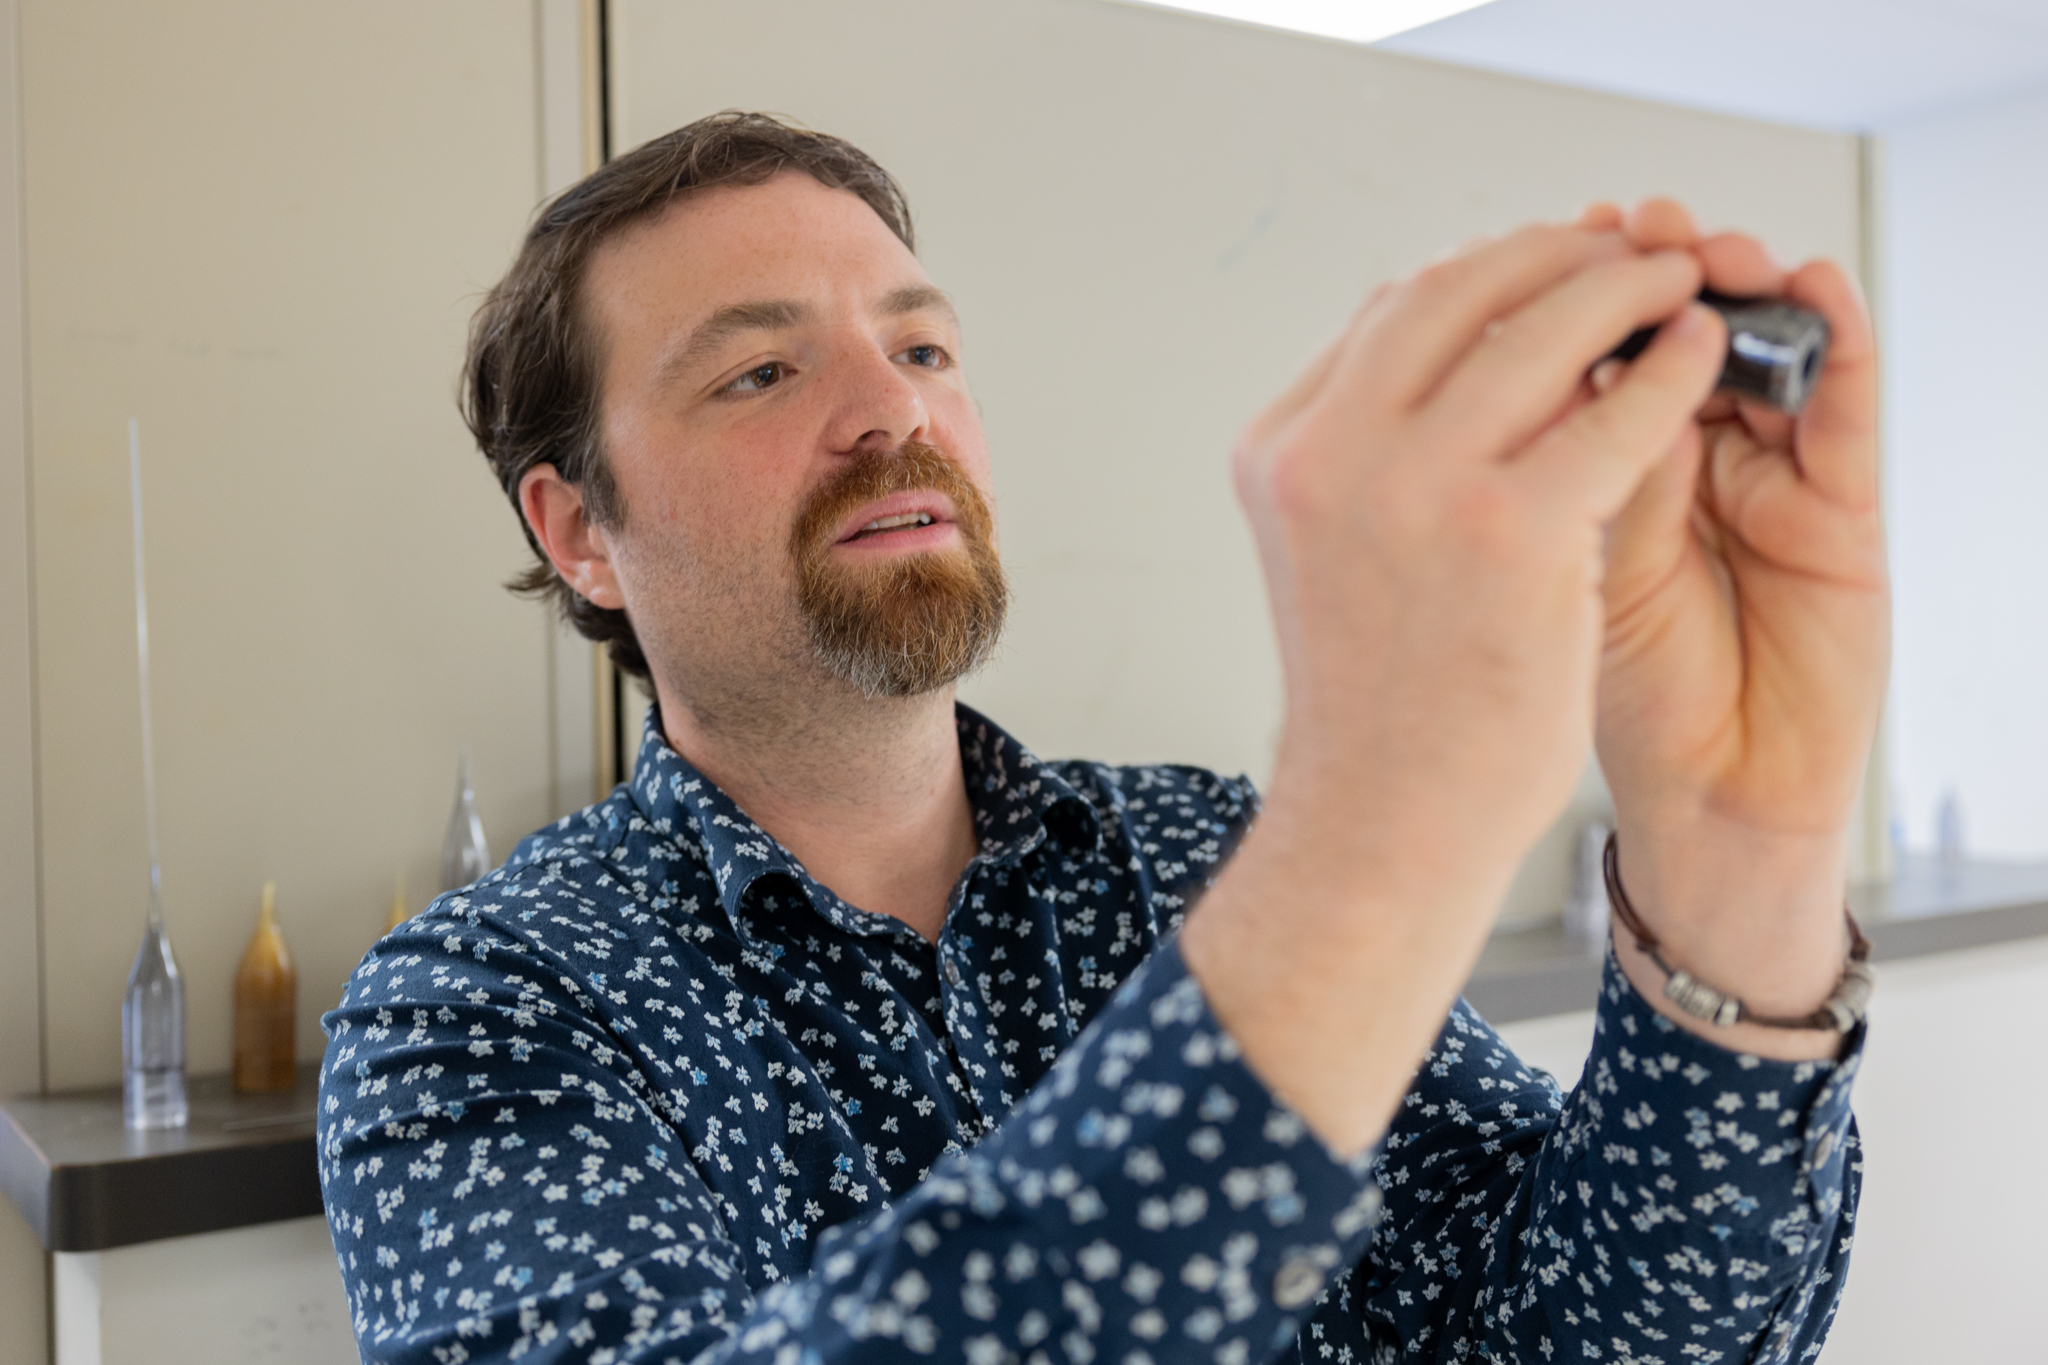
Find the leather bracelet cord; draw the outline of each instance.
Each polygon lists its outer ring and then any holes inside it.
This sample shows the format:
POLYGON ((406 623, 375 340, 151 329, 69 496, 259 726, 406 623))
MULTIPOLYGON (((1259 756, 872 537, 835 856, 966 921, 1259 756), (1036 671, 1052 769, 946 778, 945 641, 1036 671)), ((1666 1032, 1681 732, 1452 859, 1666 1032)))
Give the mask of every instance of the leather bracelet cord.
POLYGON ((1849 1033, 1866 1015, 1875 980, 1868 962, 1870 946, 1851 913, 1844 909, 1851 940, 1844 971, 1832 994, 1818 1010, 1800 1017, 1759 1015, 1735 998, 1670 965, 1662 955, 1660 942, 1651 934, 1628 899, 1620 881, 1617 838, 1610 833, 1603 854, 1603 872, 1614 917, 1633 937, 1638 946, 1667 977, 1662 994, 1684 1013, 1720 1027, 1749 1023, 1773 1028, 1830 1030, 1849 1033))

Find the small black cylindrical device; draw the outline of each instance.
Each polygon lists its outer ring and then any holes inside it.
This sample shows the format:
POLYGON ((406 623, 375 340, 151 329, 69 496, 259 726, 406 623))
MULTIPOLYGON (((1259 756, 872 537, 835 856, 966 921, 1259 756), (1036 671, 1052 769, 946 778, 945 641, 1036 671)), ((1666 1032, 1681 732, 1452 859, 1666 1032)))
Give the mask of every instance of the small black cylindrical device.
MULTIPOLYGON (((1790 415, 1801 412, 1824 367, 1830 336, 1829 325, 1818 312, 1781 299, 1733 297, 1706 290, 1699 295, 1699 300, 1722 315, 1729 333, 1728 349, 1718 387, 1756 398, 1790 415)), ((1657 331, 1656 327, 1638 329, 1610 354, 1611 358, 1632 360, 1647 347, 1657 331)))

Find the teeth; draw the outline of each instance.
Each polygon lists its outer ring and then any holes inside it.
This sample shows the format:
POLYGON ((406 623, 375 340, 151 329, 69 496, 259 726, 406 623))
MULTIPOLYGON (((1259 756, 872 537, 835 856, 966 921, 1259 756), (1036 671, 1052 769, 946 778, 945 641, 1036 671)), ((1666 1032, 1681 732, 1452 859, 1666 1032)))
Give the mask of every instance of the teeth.
POLYGON ((903 526, 932 524, 933 518, 927 513, 915 512, 879 519, 869 523, 861 529, 864 533, 897 528, 903 526))

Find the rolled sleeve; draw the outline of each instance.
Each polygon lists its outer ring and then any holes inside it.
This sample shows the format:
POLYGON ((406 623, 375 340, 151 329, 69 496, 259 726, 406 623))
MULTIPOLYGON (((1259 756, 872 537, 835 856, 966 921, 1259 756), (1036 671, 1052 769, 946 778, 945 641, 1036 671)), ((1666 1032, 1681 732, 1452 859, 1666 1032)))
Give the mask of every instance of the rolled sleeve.
POLYGON ((1319 1306, 1300 1339, 1306 1360, 1349 1345, 1358 1359, 1511 1359, 1715 1362, 1797 1360, 1811 1355, 1826 1332, 1844 1276, 1861 1170, 1848 1096, 1864 1042, 1861 1028, 1847 1039, 1839 1062, 1788 1063, 1728 1051, 1669 1022, 1635 991, 1610 956, 1601 983, 1593 1044, 1578 1088, 1563 1097, 1546 1074, 1525 1066, 1481 1018, 1462 1002, 1453 1012, 1388 1133, 1376 1175, 1386 1195, 1386 1216, 1368 1256, 1319 1306))

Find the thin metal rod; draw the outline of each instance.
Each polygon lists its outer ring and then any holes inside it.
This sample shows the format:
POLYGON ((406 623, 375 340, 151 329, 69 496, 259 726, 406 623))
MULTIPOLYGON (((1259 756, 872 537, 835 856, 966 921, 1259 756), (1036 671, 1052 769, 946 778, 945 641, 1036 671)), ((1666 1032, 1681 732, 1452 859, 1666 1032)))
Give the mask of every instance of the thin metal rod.
POLYGON ((135 606, 140 692, 142 751, 145 805, 151 888, 149 911, 152 924, 160 922, 161 908, 157 813, 154 774, 148 616, 146 599, 142 496, 139 450, 139 419, 129 419, 129 442, 135 585, 135 606))

